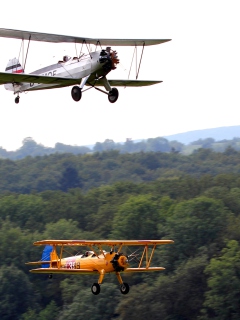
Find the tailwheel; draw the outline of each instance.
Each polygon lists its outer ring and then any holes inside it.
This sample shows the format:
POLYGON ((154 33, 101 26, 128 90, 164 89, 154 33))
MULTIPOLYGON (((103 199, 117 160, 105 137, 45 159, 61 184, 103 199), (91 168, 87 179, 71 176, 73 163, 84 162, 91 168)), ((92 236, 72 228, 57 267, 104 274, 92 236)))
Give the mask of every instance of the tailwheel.
POLYGON ((100 292, 100 285, 97 283, 93 283, 92 287, 91 288, 92 292, 94 295, 98 295, 100 292))
POLYGON ((18 104, 19 103, 20 97, 18 95, 15 99, 15 103, 18 104))
POLYGON ((127 294, 128 293, 130 289, 128 284, 123 282, 120 286, 120 290, 122 294, 127 294))
POLYGON ((110 90, 108 94, 108 99, 110 103, 115 103, 117 101, 119 94, 117 88, 112 88, 111 92, 110 90))
POLYGON ((74 86, 71 91, 71 93, 73 100, 77 102, 81 99, 82 95, 82 92, 80 87, 76 86, 74 86))

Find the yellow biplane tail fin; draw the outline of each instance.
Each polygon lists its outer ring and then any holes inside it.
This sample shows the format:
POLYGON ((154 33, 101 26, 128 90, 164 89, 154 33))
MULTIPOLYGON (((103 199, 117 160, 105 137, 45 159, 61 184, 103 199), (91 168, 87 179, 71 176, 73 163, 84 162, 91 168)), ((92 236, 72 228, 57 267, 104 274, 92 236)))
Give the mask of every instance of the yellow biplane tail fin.
POLYGON ((59 261, 59 258, 56 251, 56 247, 52 245, 48 245, 48 244, 44 247, 44 251, 43 249, 41 260, 33 262, 27 262, 26 265, 41 265, 42 268, 49 268, 54 262, 54 264, 58 262, 56 261, 59 261))

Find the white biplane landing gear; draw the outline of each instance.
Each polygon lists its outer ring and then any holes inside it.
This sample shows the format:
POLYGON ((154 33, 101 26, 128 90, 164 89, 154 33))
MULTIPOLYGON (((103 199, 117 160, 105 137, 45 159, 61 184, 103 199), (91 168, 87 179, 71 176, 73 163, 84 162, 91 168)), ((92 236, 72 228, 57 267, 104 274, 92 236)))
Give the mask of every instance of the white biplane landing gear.
POLYGON ((15 103, 18 104, 20 100, 20 97, 18 95, 15 99, 15 103))
POLYGON ((94 295, 98 295, 100 292, 100 285, 97 283, 93 283, 92 287, 91 288, 92 292, 94 295))
POLYGON ((82 91, 80 87, 78 86, 74 86, 71 91, 71 93, 73 100, 77 102, 80 101, 80 100, 82 96, 82 91))
POLYGON ((108 99, 110 103, 115 103, 117 101, 119 94, 118 89, 116 88, 112 88, 111 92, 110 90, 108 94, 108 99))

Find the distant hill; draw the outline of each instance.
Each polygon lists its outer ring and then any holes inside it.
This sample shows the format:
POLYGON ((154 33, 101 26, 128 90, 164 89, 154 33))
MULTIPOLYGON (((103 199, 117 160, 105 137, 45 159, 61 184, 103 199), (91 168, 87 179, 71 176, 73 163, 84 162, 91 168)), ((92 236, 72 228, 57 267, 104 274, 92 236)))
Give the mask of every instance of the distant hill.
POLYGON ((237 126, 231 126, 215 128, 199 130, 191 131, 172 135, 166 136, 163 137, 170 141, 171 141, 175 140, 184 144, 188 144, 194 141, 201 139, 212 138, 216 140, 214 141, 228 140, 232 140, 233 138, 240 137, 240 127, 239 125, 237 126))
POLYGON ((217 152, 224 152, 227 148, 231 147, 237 151, 240 151, 240 126, 231 126, 227 127, 224 127, 192 131, 161 137, 133 140, 128 140, 124 142, 119 142, 115 143, 112 139, 107 139, 101 143, 97 141, 95 145, 83 146, 76 146, 66 145, 60 142, 56 143, 54 148, 46 147, 41 144, 37 144, 31 137, 24 138, 22 147, 15 151, 8 151, 0 146, 0 159, 6 159, 17 160, 22 159, 28 156, 34 157, 48 155, 55 153, 68 153, 77 155, 98 152, 102 152, 112 150, 117 150, 121 153, 152 152, 176 152, 188 155, 201 148, 209 148, 217 152))

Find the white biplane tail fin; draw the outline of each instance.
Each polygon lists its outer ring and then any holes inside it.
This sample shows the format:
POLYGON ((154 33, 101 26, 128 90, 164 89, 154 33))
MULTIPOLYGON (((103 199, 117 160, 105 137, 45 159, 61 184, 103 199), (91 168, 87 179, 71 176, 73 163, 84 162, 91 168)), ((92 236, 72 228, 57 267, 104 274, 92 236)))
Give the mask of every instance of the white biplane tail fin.
POLYGON ((17 58, 12 58, 14 59, 10 59, 6 67, 5 72, 8 73, 24 73, 24 70, 19 61, 17 58))

